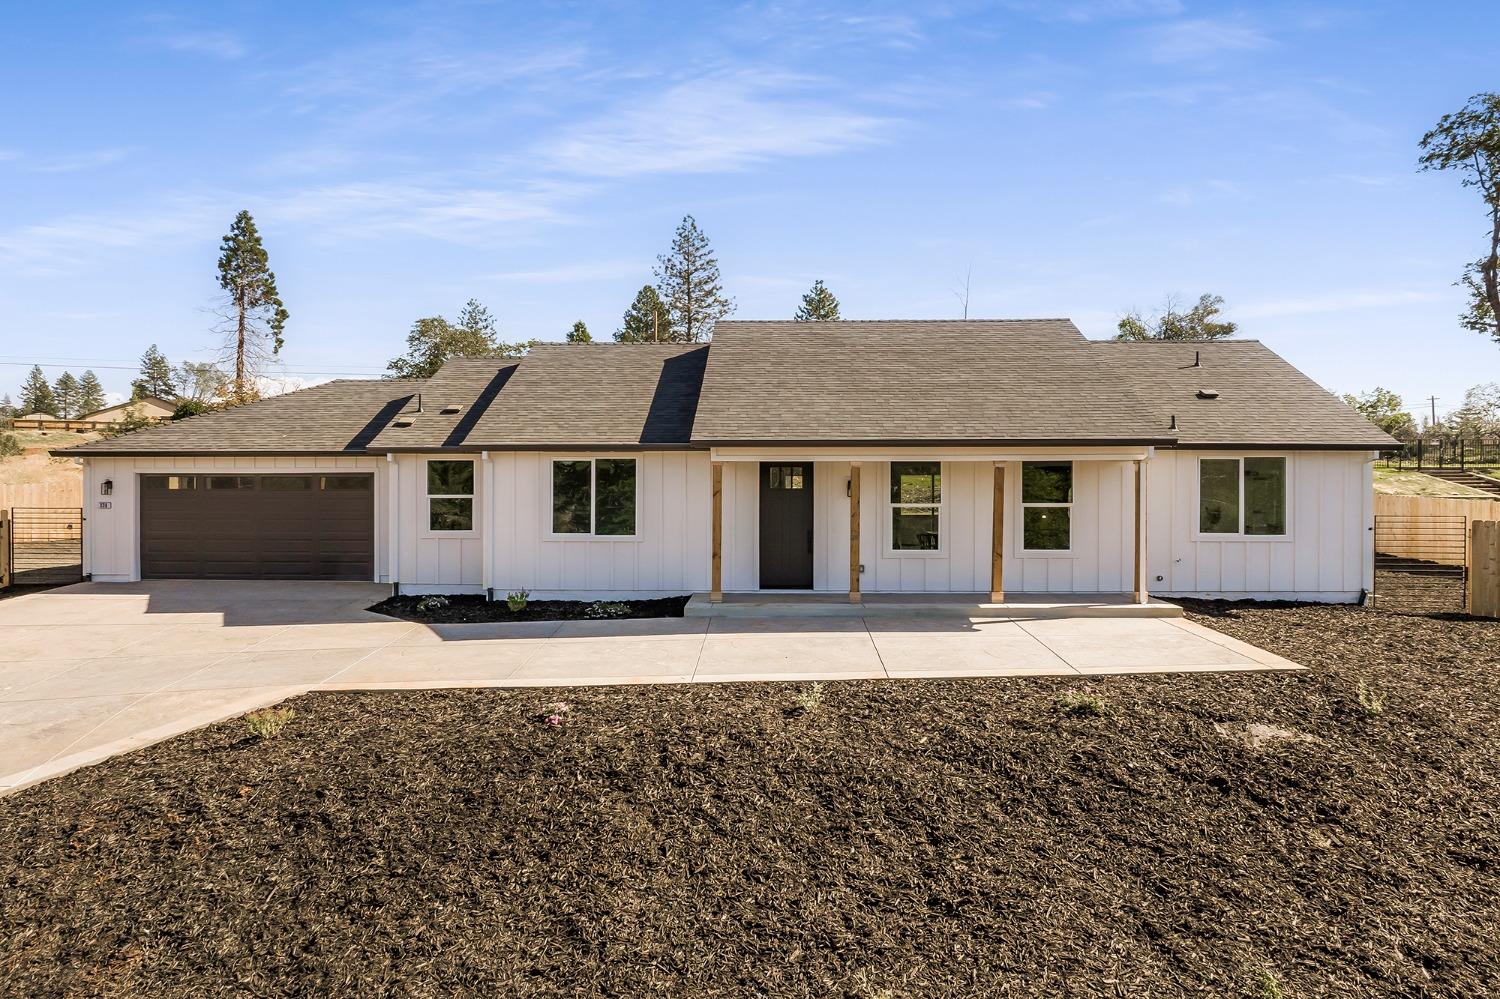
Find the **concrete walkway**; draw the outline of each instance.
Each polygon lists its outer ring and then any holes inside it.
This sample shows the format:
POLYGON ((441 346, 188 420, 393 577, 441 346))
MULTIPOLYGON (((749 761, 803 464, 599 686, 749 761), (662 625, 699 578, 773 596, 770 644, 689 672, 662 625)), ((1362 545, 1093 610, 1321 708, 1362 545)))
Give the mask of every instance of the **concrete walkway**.
POLYGON ((1297 669, 1296 664, 1182 619, 1089 618, 1018 620, 928 614, 833 618, 696 618, 428 626, 397 621, 364 611, 390 591, 374 584, 162 581, 136 584, 84 584, 0 601, 0 793, 310 690, 655 683, 1052 675, 1085 676, 1123 673, 1297 669))

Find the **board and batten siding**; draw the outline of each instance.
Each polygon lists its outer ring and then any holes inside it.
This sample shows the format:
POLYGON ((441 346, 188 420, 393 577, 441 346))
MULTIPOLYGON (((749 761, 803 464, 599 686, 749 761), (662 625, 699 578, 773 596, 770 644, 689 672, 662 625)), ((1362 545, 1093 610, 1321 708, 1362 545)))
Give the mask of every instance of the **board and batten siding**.
POLYGON ((711 525, 711 468, 708 452, 675 450, 619 453, 490 452, 492 585, 499 597, 512 590, 528 589, 534 597, 577 595, 599 600, 614 595, 682 594, 708 590, 710 579, 711 525), (613 457, 637 458, 637 538, 557 537, 551 534, 550 485, 552 459, 613 457))
POLYGON ((1162 596, 1204 596, 1231 599, 1296 599, 1336 602, 1353 601, 1373 585, 1373 453, 1368 452, 1159 451, 1148 464, 1148 589, 1162 596), (1198 463, 1201 458, 1241 457, 1245 454, 1285 456, 1289 478, 1287 505, 1288 534, 1283 538, 1232 537, 1221 539, 1198 534, 1198 463))
POLYGON ((387 568, 387 490, 383 458, 364 456, 315 457, 301 456, 220 457, 193 456, 141 458, 125 457, 95 457, 85 460, 83 505, 85 518, 84 571, 100 582, 131 582, 140 580, 139 476, 143 474, 267 474, 365 472, 374 474, 375 569, 378 581, 388 581, 387 568), (112 481, 112 495, 100 496, 100 486, 105 479, 112 481), (102 501, 110 504, 108 509, 99 508, 102 501))
POLYGON ((399 528, 399 541, 396 572, 403 589, 410 587, 412 592, 483 592, 483 506, 485 499, 483 463, 479 455, 455 454, 442 456, 396 455, 396 516, 399 528), (427 460, 472 460, 475 466, 474 531, 460 534, 430 531, 426 487, 427 460))

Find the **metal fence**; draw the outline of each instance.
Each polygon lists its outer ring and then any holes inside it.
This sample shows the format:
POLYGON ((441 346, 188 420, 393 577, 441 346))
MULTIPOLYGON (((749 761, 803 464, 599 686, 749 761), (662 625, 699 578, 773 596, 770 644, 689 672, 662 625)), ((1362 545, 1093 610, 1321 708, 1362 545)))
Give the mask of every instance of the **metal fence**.
POLYGON ((1468 563, 1468 517, 1461 515, 1414 515, 1376 516, 1375 521, 1375 589, 1376 605, 1384 608, 1425 613, 1462 613, 1466 604, 1468 563))
POLYGON ((1500 438, 1478 438, 1470 439, 1441 437, 1421 439, 1403 444, 1398 450, 1386 452, 1382 459, 1386 467, 1399 470, 1437 468, 1500 467, 1500 438))
POLYGON ((12 509, 9 527, 9 565, 12 585, 40 585, 77 582, 82 578, 82 544, 83 522, 81 508, 17 507, 12 509))

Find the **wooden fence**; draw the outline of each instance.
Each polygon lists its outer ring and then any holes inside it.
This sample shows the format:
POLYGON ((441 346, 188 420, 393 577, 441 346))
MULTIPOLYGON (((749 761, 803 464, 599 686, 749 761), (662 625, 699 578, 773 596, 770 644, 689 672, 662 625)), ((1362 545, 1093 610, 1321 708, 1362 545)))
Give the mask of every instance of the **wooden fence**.
POLYGON ((1377 547, 1383 547, 1402 557, 1455 565, 1464 564, 1462 539, 1466 533, 1461 525, 1478 521, 1500 520, 1500 499, 1473 499, 1395 495, 1378 493, 1374 496, 1374 511, 1377 522, 1377 547), (1457 533, 1458 543, 1448 536, 1457 533), (1448 524, 1456 527, 1454 532, 1447 530, 1448 524))
POLYGON ((67 507, 76 508, 82 506, 82 473, 63 480, 28 483, 12 483, 0 482, 0 510, 9 510, 15 507, 67 507))
POLYGON ((1477 617, 1500 618, 1500 520, 1472 521, 1469 572, 1469 613, 1477 617))
POLYGON ((11 552, 11 522, 8 510, 0 509, 0 589, 8 588, 12 583, 11 552))

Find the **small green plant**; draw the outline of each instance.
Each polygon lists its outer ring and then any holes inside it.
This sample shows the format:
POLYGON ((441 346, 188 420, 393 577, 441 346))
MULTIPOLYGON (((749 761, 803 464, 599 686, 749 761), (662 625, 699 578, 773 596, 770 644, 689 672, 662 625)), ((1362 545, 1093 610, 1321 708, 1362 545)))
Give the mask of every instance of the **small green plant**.
POLYGON ((1082 689, 1070 688, 1059 695, 1056 702, 1059 709, 1065 716, 1076 717, 1099 717, 1108 713, 1108 704, 1105 699, 1093 693, 1086 687, 1082 689))
POLYGON ((824 693, 824 684, 820 682, 814 682, 798 691, 794 698, 794 709, 797 714, 808 714, 817 710, 822 704, 824 693))
POLYGON ((1373 717, 1381 715, 1384 711, 1385 703, 1384 695, 1376 691, 1368 685, 1365 680, 1361 679, 1358 684, 1357 695, 1359 706, 1366 716, 1373 717))
POLYGON ((505 599, 506 604, 509 610, 513 613, 518 613, 525 609, 529 601, 530 595, 528 590, 524 589, 520 589, 508 593, 505 599))
POLYGON ((1285 993, 1279 981, 1273 973, 1264 968, 1255 968, 1260 990, 1261 999, 1284 999, 1285 993))
POLYGON ((565 702, 555 702, 545 706, 535 717, 537 721, 548 727, 561 727, 566 719, 571 709, 569 704, 565 702))
POLYGON ((288 708, 267 708, 247 714, 244 719, 253 734, 263 740, 272 738, 279 734, 295 716, 295 710, 288 708))
POLYGON ((629 604, 621 602, 615 602, 595 601, 585 608, 584 617, 590 619, 603 619, 627 617, 630 612, 629 604))
POLYGON ((416 605, 419 612, 428 613, 445 608, 449 606, 449 602, 446 597, 439 595, 434 595, 420 599, 416 605))
POLYGON ((23 449, 18 438, 14 434, 6 433, 0 433, 0 457, 18 456, 23 453, 23 449))

